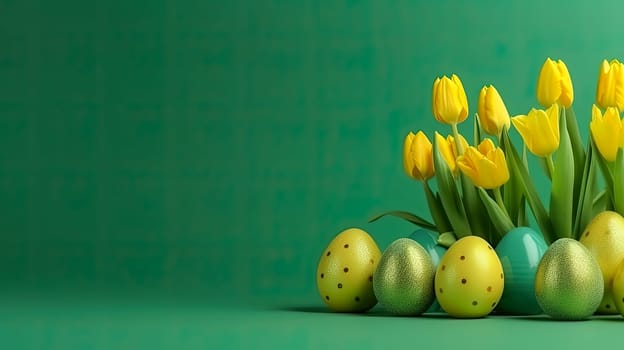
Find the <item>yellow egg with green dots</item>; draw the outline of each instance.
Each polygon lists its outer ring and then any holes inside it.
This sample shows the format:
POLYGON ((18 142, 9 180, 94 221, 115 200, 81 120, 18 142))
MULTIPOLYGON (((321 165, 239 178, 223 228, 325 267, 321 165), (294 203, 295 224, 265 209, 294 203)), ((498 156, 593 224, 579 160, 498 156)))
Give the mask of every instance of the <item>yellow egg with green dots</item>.
POLYGON ((340 312, 365 312, 377 304, 377 300, 374 294, 373 285, 373 275, 382 254, 372 237, 366 232, 358 228, 349 228, 338 234, 323 251, 318 264, 316 278, 318 291, 322 299, 330 309, 340 312))
POLYGON ((504 285, 504 277, 502 265, 494 250, 488 242, 477 236, 467 236, 460 239, 451 246, 441 260, 436 271, 435 280, 435 289, 436 297, 443 310, 453 317, 462 318, 477 318, 486 316, 493 311, 502 296, 504 285))
POLYGON ((603 276, 604 284, 604 294, 597 312, 603 314, 617 314, 617 310, 614 306, 614 299, 612 295, 612 287, 614 274, 619 263, 624 257, 624 218, 616 212, 610 211, 603 211, 595 216, 582 233, 579 241, 587 248, 597 261, 603 276))

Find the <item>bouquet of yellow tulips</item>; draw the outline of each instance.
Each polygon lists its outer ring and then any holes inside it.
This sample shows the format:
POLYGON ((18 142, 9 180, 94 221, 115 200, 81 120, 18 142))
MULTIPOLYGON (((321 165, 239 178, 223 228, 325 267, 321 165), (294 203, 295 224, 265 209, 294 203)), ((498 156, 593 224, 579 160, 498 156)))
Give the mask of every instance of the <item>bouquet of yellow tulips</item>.
POLYGON ((495 245, 507 232, 516 227, 529 225, 528 206, 547 244, 564 237, 578 239, 586 226, 597 213, 611 209, 624 215, 624 133, 620 112, 624 106, 624 65, 616 60, 603 62, 600 68, 595 103, 592 109, 589 140, 584 147, 573 107, 574 92, 571 78, 564 61, 547 58, 542 67, 537 82, 537 99, 542 108, 532 108, 524 115, 510 116, 503 99, 494 86, 484 86, 479 93, 477 112, 474 119, 474 134, 470 136, 471 142, 458 132, 458 124, 466 121, 469 114, 468 101, 460 78, 456 75, 439 77, 433 83, 432 103, 433 115, 437 121, 450 126, 450 133, 446 136, 436 132, 432 142, 423 131, 408 133, 404 140, 403 157, 404 169, 408 176, 422 183, 425 192, 431 220, 406 211, 385 212, 370 221, 389 215, 398 216, 419 226, 439 233, 438 244, 449 246, 458 239, 470 235, 480 236, 495 245), (551 187, 548 210, 540 197, 530 176, 527 150, 536 157, 550 183, 551 187), (521 149, 512 143, 509 133, 512 125, 523 141, 521 149))

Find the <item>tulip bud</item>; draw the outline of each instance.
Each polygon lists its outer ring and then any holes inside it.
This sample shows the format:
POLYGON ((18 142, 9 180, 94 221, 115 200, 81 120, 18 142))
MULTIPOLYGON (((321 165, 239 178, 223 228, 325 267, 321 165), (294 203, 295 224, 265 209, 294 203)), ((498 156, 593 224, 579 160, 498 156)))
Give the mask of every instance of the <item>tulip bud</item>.
POLYGON ((504 128, 509 128, 510 124, 510 117, 506 107, 503 101, 495 87, 490 85, 489 87, 484 86, 480 91, 478 103, 478 116, 480 124, 483 129, 487 133, 494 136, 500 136, 504 128))
POLYGON ((434 80, 432 102, 433 113, 437 121, 447 124, 454 124, 462 122, 467 118, 468 112, 468 104, 466 94, 459 78, 454 73, 450 79, 445 76, 434 80))
POLYGON ((434 175, 433 156, 433 151, 432 144, 427 137, 421 130, 417 134, 409 133, 406 137, 404 143, 403 162, 405 171, 407 175, 417 180, 423 181, 429 179, 434 175))
POLYGON ((593 105, 592 110, 592 119, 590 123, 590 130, 594 141, 597 147, 599 152, 605 160, 611 162, 615 161, 618 148, 624 147, 624 135, 623 124, 616 108, 612 107, 607 108, 604 115, 596 105, 593 105))
POLYGON ((604 59, 600 68, 596 93, 596 104, 603 109, 610 107, 617 107, 619 111, 624 110, 624 65, 617 60, 613 60, 609 63, 604 59))
POLYGON ((564 62, 560 60, 555 62, 549 58, 547 58, 542 67, 538 77, 537 88, 537 98, 540 104, 545 108, 551 107, 554 103, 558 103, 566 107, 570 107, 573 101, 574 97, 572 82, 567 68, 564 62))

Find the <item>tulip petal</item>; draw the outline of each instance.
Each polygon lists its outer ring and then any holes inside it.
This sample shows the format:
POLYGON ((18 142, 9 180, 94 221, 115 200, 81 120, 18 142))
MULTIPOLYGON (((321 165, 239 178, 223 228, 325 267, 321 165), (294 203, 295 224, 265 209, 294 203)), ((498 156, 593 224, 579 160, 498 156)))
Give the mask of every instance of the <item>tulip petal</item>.
POLYGON ((448 124, 452 124, 462 122, 467 118, 468 112, 468 107, 467 98, 461 81, 454 73, 450 78, 444 76, 435 80, 433 85, 432 104, 434 116, 440 122, 448 124))
POLYGON ((485 86, 481 89, 479 98, 478 109, 478 115, 481 126, 489 135, 499 136, 503 127, 509 127, 509 114, 505 105, 500 95, 494 86, 488 86, 490 87, 485 86))
POLYGON ((527 147, 533 154, 544 157, 550 154, 556 150, 559 144, 559 134, 558 105, 553 105, 547 111, 541 110, 533 109, 526 115, 517 116, 512 118, 512 122, 522 137, 527 147))
POLYGON ((537 97, 540 104, 545 107, 549 107, 556 102, 561 94, 561 85, 560 83, 561 79, 559 71, 555 62, 549 58, 547 58, 542 67, 539 74, 537 86, 537 97))
MULTIPOLYGON (((493 149, 488 152, 489 157, 478 150, 480 149, 473 147, 469 147, 464 154, 457 159, 457 164, 461 171, 477 186, 482 187, 487 189, 491 189, 499 187, 509 180, 509 174, 505 159, 504 154, 500 148, 493 149)), ((484 144, 487 145, 486 141, 484 144)))
POLYGON ((618 147, 622 144, 622 123, 619 118, 619 114, 616 109, 611 107, 606 110, 604 116, 594 104, 592 111, 592 119, 590 123, 590 129, 594 141, 599 152, 606 161, 611 162, 615 161, 615 159, 618 147))
POLYGON ((574 95, 572 81, 568 70, 566 65, 562 60, 558 60, 557 64, 561 79, 561 94, 559 98, 559 102, 565 107, 570 107, 574 99, 574 95))
POLYGON ((412 142, 415 136, 412 131, 405 137, 404 143, 403 154, 403 163, 405 172, 408 176, 413 177, 412 169, 414 168, 414 163, 413 158, 411 152, 412 142))

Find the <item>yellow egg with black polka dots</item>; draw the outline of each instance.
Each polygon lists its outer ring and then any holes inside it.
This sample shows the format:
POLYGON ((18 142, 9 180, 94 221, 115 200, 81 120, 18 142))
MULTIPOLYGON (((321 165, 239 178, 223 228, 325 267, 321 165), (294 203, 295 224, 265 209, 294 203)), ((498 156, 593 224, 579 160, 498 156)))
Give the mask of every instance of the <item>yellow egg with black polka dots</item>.
POLYGON ((462 318, 477 318, 486 316, 494 309, 501 298, 504 286, 504 276, 501 262, 490 244, 482 238, 475 236, 467 236, 460 239, 453 244, 442 258, 436 271, 435 280, 435 287, 436 297, 443 310, 453 317, 462 318))
POLYGON ((349 228, 338 234, 323 251, 318 264, 316 278, 318 291, 322 299, 330 309, 340 312, 365 312, 377 304, 377 300, 374 294, 373 285, 373 274, 381 257, 381 252, 374 240, 367 232, 358 228, 349 228))

